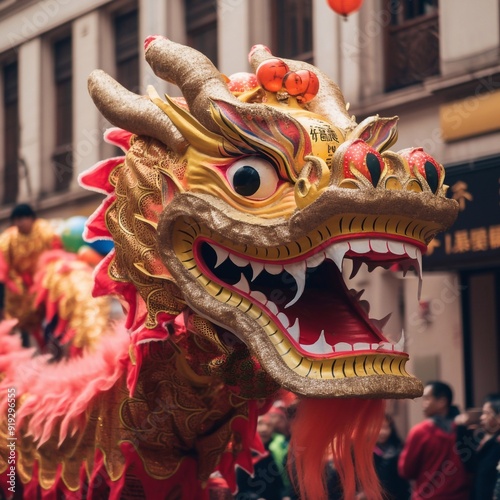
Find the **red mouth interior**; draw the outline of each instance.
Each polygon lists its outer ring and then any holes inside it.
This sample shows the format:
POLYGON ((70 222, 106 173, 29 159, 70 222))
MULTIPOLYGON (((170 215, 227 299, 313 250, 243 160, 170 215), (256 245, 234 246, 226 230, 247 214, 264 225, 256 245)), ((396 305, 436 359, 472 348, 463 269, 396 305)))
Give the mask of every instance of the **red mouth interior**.
POLYGON ((375 343, 386 340, 373 331, 363 311, 352 302, 339 270, 332 261, 325 261, 319 267, 308 270, 305 290, 298 302, 288 308, 279 310, 286 314, 293 324, 295 318, 299 318, 301 331, 300 344, 313 344, 317 341, 322 330, 324 330, 326 342, 332 346, 339 342, 354 343, 360 342, 375 343))
POLYGON ((348 291, 341 274, 336 265, 331 260, 326 260, 318 266, 306 269, 306 279, 304 291, 299 300, 289 307, 285 307, 296 296, 297 284, 293 276, 285 270, 275 276, 264 270, 252 281, 253 272, 250 265, 238 266, 228 259, 216 267, 217 256, 211 245, 205 242, 197 246, 196 253, 198 264, 203 272, 218 283, 246 297, 273 317, 274 321, 282 325, 282 330, 290 339, 298 351, 308 354, 307 346, 317 342, 323 330, 326 343, 333 346, 342 341, 349 344, 360 343, 372 344, 387 341, 380 331, 371 323, 367 315, 348 291), (300 337, 293 339, 287 331, 287 327, 294 325, 297 317, 300 325, 300 337), (242 291, 241 286, 235 287, 242 279, 242 274, 249 286, 250 291, 242 291), (267 303, 252 296, 252 292, 259 292, 275 305, 267 303), (289 324, 285 324, 286 320, 281 314, 286 314, 289 324))

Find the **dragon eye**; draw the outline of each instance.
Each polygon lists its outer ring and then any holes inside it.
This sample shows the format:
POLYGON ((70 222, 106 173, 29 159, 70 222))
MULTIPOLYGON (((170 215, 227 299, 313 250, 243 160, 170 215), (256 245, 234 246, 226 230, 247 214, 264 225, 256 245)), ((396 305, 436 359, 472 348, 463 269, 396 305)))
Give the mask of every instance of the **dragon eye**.
POLYGON ((265 199, 271 196, 276 190, 278 183, 278 176, 276 171, 272 164, 263 158, 255 157, 246 157, 237 161, 227 170, 226 175, 228 180, 235 192, 242 196, 257 200, 265 199))

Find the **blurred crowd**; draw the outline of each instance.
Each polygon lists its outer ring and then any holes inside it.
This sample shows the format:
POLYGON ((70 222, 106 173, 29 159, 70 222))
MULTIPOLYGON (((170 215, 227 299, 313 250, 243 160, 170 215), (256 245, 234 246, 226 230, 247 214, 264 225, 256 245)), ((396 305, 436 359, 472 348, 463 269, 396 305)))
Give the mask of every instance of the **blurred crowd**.
MULTIPOLYGON (((431 381, 426 384, 421 400, 424 419, 410 430, 405 440, 400 437, 392 417, 386 413, 373 453, 374 465, 386 500, 500 500, 500 394, 489 395, 481 408, 461 413, 453 403, 453 393, 449 385, 440 381, 431 381)), ((294 489, 287 471, 287 453, 291 436, 290 431, 295 409, 295 402, 289 403, 280 400, 266 413, 259 417, 257 430, 267 454, 254 456, 254 471, 252 475, 242 469, 238 469, 237 479, 238 493, 233 497, 237 500, 299 500, 300 496, 294 489)), ((329 500, 369 500, 375 497, 368 491, 358 491, 355 499, 346 499, 342 496, 339 478, 333 462, 325 458, 325 479, 329 500)))

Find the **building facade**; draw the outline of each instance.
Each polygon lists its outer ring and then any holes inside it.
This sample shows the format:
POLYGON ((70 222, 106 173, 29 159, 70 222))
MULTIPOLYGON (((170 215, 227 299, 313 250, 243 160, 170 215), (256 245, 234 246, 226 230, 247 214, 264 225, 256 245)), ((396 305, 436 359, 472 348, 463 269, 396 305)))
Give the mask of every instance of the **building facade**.
MULTIPOLYGON (((142 42, 150 34, 162 34, 203 51, 226 74, 249 70, 247 56, 253 44, 264 43, 278 56, 302 59, 314 63, 338 83, 358 120, 373 114, 400 117, 399 138, 394 150, 420 146, 446 166, 451 195, 459 201, 461 209, 456 227, 436 241, 424 262, 424 287, 417 301, 418 280, 388 271, 377 274, 373 284, 372 310, 396 309, 388 324, 394 332, 405 331, 406 344, 411 356, 410 370, 424 380, 439 378, 452 384, 460 407, 477 406, 488 392, 500 392, 500 317, 500 182, 500 12, 498 0, 365 0, 361 10, 345 19, 335 14, 324 0, 80 0, 0 0, 0 96, 0 219, 5 227, 12 205, 23 200, 32 203, 44 217, 55 218, 90 214, 101 200, 77 186, 78 174, 115 151, 100 140, 106 125, 87 93, 87 76, 94 68, 102 68, 131 90, 142 94, 150 83, 159 91, 175 95, 177 90, 155 78, 142 56, 142 42), (392 291, 382 297, 377 289, 384 283, 392 291)), ((422 418, 419 404, 392 402, 392 410, 405 430, 422 418)), ((361 283, 367 276, 361 272, 356 278, 361 283)))

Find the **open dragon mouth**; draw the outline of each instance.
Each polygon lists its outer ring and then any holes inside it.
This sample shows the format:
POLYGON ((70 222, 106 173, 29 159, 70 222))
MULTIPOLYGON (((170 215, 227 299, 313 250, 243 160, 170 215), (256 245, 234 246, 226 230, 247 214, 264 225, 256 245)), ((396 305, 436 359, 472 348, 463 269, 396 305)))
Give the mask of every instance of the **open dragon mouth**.
POLYGON ((389 318, 377 319, 369 318, 369 303, 362 299, 362 292, 347 288, 342 273, 344 259, 352 259, 353 268, 350 278, 354 277, 364 261, 370 271, 379 266, 388 268, 397 262, 404 271, 413 267, 421 280, 421 250, 411 243, 379 238, 360 238, 331 243, 327 246, 321 246, 295 258, 278 262, 261 260, 234 252, 213 241, 201 237, 195 246, 194 255, 200 271, 214 282, 251 303, 253 308, 257 308, 279 328, 281 335, 299 355, 313 360, 368 353, 403 354, 404 342, 403 338, 396 344, 390 343, 381 331, 389 318))
POLYGON ((377 394, 394 397, 421 394, 421 384, 404 369, 409 356, 404 351, 404 339, 394 330, 388 330, 396 324, 383 315, 370 313, 370 304, 364 298, 372 292, 379 293, 376 302, 372 300, 373 308, 381 311, 380 291, 370 286, 364 295, 360 278, 365 274, 354 277, 362 265, 372 270, 378 267, 390 268, 395 264, 404 272, 412 268, 421 280, 421 255, 426 247, 426 234, 433 229, 428 224, 388 215, 367 216, 354 214, 334 216, 307 231, 290 238, 289 223, 271 224, 263 227, 260 233, 251 234, 256 228, 241 222, 237 231, 232 219, 217 211, 217 223, 227 222, 228 231, 213 230, 214 220, 204 224, 198 219, 185 216, 173 218, 171 213, 160 231, 165 237, 164 257, 175 278, 183 284, 184 296, 191 310, 219 327, 219 342, 231 342, 230 332, 247 346, 270 376, 289 389, 304 395, 363 395, 376 388, 377 394), (362 380, 370 376, 370 390, 362 380))

